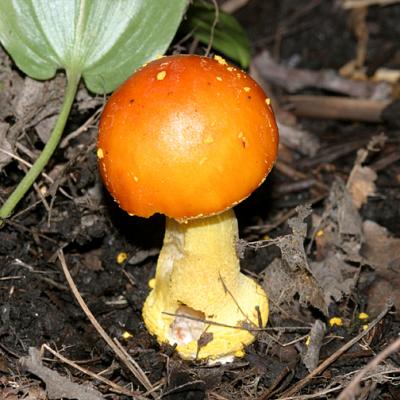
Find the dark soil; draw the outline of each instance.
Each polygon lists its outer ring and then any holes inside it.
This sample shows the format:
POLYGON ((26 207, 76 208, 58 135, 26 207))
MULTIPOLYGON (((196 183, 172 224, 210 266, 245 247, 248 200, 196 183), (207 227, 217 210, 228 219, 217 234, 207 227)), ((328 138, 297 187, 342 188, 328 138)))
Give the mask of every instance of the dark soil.
MULTIPOLYGON (((359 311, 368 311, 370 323, 383 309, 367 308, 376 297, 387 297, 384 289, 398 280, 399 264, 393 265, 393 275, 378 274, 372 266, 351 260, 350 264, 364 272, 352 290, 330 305, 328 316, 312 304, 300 304, 296 295, 286 311, 272 313, 269 327, 300 327, 300 329, 262 332, 244 357, 231 364, 211 367, 199 362, 181 361, 170 346, 161 346, 146 331, 141 316, 141 308, 149 291, 148 282, 154 275, 158 250, 162 242, 164 221, 160 215, 147 220, 129 217, 117 207, 103 187, 98 174, 95 150, 96 126, 92 125, 71 141, 67 148, 59 149, 45 171, 55 179, 55 185, 41 179, 37 184, 52 194, 46 197, 51 210, 46 210, 36 191, 32 189, 0 232, 0 399, 46 399, 44 391, 34 397, 33 388, 44 389, 44 382, 20 367, 19 359, 28 354, 29 348, 47 344, 67 358, 96 373, 105 371, 103 376, 122 386, 145 393, 145 389, 118 360, 91 324, 72 294, 59 263, 57 251, 62 248, 70 272, 84 300, 101 325, 112 338, 117 338, 145 372, 153 385, 161 384, 156 393, 164 399, 253 399, 286 398, 283 393, 309 374, 302 360, 308 328, 318 319, 328 325, 319 358, 321 362, 362 331, 363 322, 356 318, 359 311), (341 326, 329 326, 329 318, 339 315, 345 323, 341 326), (122 252, 128 256, 121 264, 117 261, 122 252), (371 290, 379 291, 372 298, 371 290), (385 284, 376 286, 377 279, 385 284), (283 345, 300 338, 296 343, 283 345), (64 189, 68 197, 59 192, 64 189)), ((320 216, 324 210, 330 189, 337 178, 345 182, 355 162, 357 150, 366 146, 372 137, 383 132, 388 137, 381 150, 367 159, 370 165, 399 151, 399 128, 391 124, 325 120, 297 119, 297 125, 319 137, 322 147, 315 156, 305 156, 293 149, 284 149, 292 168, 324 185, 326 190, 315 184, 302 189, 292 186, 294 180, 277 168, 256 192, 236 209, 242 238, 251 241, 290 233, 287 221, 297 205, 312 202, 313 214, 320 216), (322 154, 329 154, 339 146, 358 142, 359 146, 326 162, 317 158, 322 154)), ((252 0, 235 14, 248 33, 255 53, 268 48, 279 63, 312 70, 329 69, 338 70, 355 57, 357 42, 349 18, 349 12, 342 9, 339 1, 282 0, 278 1, 252 0)), ((396 309, 391 309, 370 333, 294 395, 317 393, 330 387, 334 379, 359 370, 399 335, 400 319, 396 309)), ((382 66, 400 70, 400 3, 386 7, 369 7, 367 21, 369 39, 365 66, 368 76, 382 66)), ((393 237, 400 237, 400 165, 398 159, 378 171, 376 194, 359 210, 362 220, 372 220, 387 228, 393 237)), ((387 361, 395 372, 364 382, 365 399, 399 399, 400 354, 395 352, 387 361)), ((262 280, 261 273, 280 252, 277 247, 245 248, 242 270, 262 280)), ((128 397, 110 392, 108 387, 45 353, 45 365, 76 382, 90 382, 109 398, 122 399, 128 397)), ((23 175, 19 162, 11 161, 0 174, 0 196, 4 200, 23 175)), ((101 106, 102 98, 82 110, 77 101, 64 136, 77 129, 101 106)), ((22 129, 18 139, 34 153, 43 146, 33 128, 22 129)), ((308 250, 309 259, 318 260, 317 248, 314 243, 308 250)), ((3 119, 13 126, 19 119, 10 112, 3 119)), ((339 390, 326 395, 313 398, 336 398, 339 390)), ((310 217, 307 221, 311 232, 317 223, 310 217)), ((274 88, 278 98, 285 93, 282 89, 274 88)), ((316 89, 304 93, 330 94, 316 89)), ((25 79, 18 72, 15 79, 25 79)))

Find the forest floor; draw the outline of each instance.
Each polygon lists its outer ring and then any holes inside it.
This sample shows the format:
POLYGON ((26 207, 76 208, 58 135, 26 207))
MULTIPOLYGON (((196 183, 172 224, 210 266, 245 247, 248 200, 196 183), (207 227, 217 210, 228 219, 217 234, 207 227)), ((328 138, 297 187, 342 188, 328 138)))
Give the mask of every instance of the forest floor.
MULTIPOLYGON (((351 1, 300 0, 249 0, 234 13, 249 35, 254 50, 250 71, 271 97, 281 132, 280 160, 264 184, 248 199, 236 208, 240 229, 243 272, 257 279, 269 294, 271 311, 267 328, 259 332, 243 358, 228 364, 210 366, 206 362, 181 360, 172 347, 159 345, 144 327, 141 314, 162 241, 165 220, 160 216, 144 219, 129 217, 117 207, 103 188, 97 169, 96 151, 97 123, 105 99, 92 96, 81 86, 61 144, 42 176, 0 232, 0 399, 123 399, 127 398, 184 399, 334 399, 400 399, 400 100, 400 2, 385 6, 369 5, 351 9, 351 1), (87 317, 89 310, 120 351, 119 357, 87 317), (80 305, 72 291, 73 286, 85 301, 80 305), (69 272, 74 283, 65 280, 69 272)), ((6 199, 45 143, 60 105, 65 81, 61 74, 50 82, 36 82, 22 75, 5 53, 0 50, 0 199, 6 199)), ((185 45, 202 55, 205 49, 189 38, 185 45)))

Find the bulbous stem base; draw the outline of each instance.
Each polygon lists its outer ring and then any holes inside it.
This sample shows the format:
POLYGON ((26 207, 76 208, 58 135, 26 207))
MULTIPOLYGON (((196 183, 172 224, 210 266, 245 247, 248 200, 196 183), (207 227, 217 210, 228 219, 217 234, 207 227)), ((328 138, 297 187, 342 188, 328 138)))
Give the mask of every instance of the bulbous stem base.
POLYGON ((266 325, 268 316, 268 299, 263 289, 254 281, 241 273, 236 248, 238 233, 237 221, 233 211, 229 210, 219 215, 180 224, 174 220, 168 219, 163 247, 160 253, 153 288, 144 305, 143 316, 148 330, 155 335, 160 343, 176 344, 178 353, 185 359, 203 359, 218 360, 235 356, 242 356, 244 347, 255 340, 253 329, 266 325))

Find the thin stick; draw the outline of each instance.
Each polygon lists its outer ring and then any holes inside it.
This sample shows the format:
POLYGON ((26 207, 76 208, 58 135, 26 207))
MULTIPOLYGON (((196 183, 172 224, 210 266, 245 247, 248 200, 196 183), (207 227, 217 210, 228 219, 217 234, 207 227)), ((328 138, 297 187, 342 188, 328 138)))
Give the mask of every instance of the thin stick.
POLYGON ((213 4, 214 4, 215 12, 214 20, 213 21, 210 32, 210 37, 209 41, 205 54, 205 56, 208 56, 211 50, 214 38, 215 30, 216 26, 219 21, 219 8, 218 4, 216 0, 212 0, 213 4))
POLYGON ((139 366, 132 364, 121 350, 113 341, 98 322, 94 316, 91 312, 81 296, 74 282, 67 266, 63 251, 61 249, 57 251, 57 253, 59 259, 64 273, 68 283, 77 301, 88 318, 94 327, 97 331, 120 359, 138 380, 149 392, 153 390, 153 386, 139 366))
POLYGON ((96 121, 100 114, 103 110, 103 106, 102 108, 97 109, 80 127, 66 136, 61 142, 59 148, 64 148, 68 146, 70 141, 77 138, 81 133, 85 132, 89 129, 90 125, 96 121))
POLYGON ((296 116, 321 119, 330 119, 358 121, 373 122, 377 123, 382 121, 382 111, 390 104, 390 100, 384 100, 364 99, 335 96, 307 95, 286 96, 285 99, 290 104, 291 110, 296 116))
MULTIPOLYGON (((16 160, 22 164, 31 169, 33 165, 27 161, 17 155, 2 148, 0 148, 0 152, 1 152, 16 160)), ((44 172, 40 173, 48 182, 53 183, 54 183, 54 181, 49 175, 44 172)), ((75 199, 71 196, 61 188, 60 187, 60 192, 69 199, 72 200, 75 199)))
POLYGON ((229 13, 231 14, 235 12, 239 9, 247 5, 250 1, 251 0, 226 0, 221 6, 221 10, 222 10, 227 13, 229 13))
POLYGON ((367 372, 374 369, 392 353, 397 352, 400 348, 400 337, 383 350, 375 357, 355 376, 347 387, 342 391, 337 400, 350 400, 354 399, 358 391, 360 383, 367 372))
POLYGON ((367 7, 375 5, 384 6, 395 4, 400 2, 399 0, 344 0, 342 5, 344 9, 356 8, 363 7, 367 7))
POLYGON ((113 388, 116 393, 124 394, 128 396, 139 398, 140 393, 131 391, 95 373, 80 366, 74 362, 68 359, 52 349, 52 348, 45 344, 41 346, 48 351, 60 360, 68 365, 93 378, 100 381, 113 388))
POLYGON ((297 383, 288 390, 279 396, 284 398, 289 397, 294 395, 304 387, 311 382, 313 378, 314 378, 321 373, 330 365, 340 357, 344 353, 349 350, 352 346, 365 336, 382 320, 392 307, 392 304, 388 304, 382 312, 378 316, 374 321, 369 324, 368 328, 349 341, 340 348, 323 362, 314 370, 304 378, 297 383))

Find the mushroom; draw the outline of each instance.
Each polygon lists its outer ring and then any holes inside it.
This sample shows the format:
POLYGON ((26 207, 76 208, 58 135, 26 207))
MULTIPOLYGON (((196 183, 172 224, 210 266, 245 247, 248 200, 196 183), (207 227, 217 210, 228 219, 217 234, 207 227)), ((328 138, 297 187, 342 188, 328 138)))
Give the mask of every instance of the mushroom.
POLYGON ((101 174, 107 188, 119 206, 131 215, 146 217, 159 213, 166 215, 166 228, 164 241, 158 260, 155 278, 148 283, 152 289, 143 307, 143 318, 149 332, 156 336, 159 342, 174 345, 183 359, 227 360, 244 354, 244 347, 255 339, 254 328, 265 326, 268 318, 268 301, 266 293, 254 280, 241 273, 236 248, 238 233, 237 221, 232 208, 250 195, 264 180, 270 171, 277 157, 278 137, 277 128, 269 100, 256 82, 244 72, 217 56, 213 59, 194 55, 176 55, 158 59, 144 66, 135 73, 110 97, 101 116, 97 153, 101 174))

